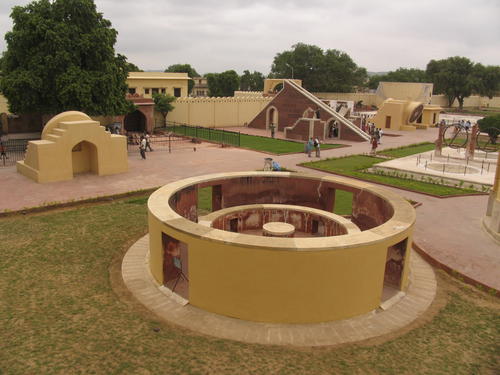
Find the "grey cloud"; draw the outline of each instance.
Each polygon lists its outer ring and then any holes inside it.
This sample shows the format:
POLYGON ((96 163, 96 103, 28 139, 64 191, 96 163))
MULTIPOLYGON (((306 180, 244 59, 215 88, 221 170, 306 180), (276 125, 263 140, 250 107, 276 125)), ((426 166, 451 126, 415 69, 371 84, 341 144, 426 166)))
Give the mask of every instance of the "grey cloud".
MULTIPOLYGON (((496 19, 500 13, 500 0, 442 0, 438 2, 431 0, 380 0, 376 2, 365 0, 266 0, 165 0, 95 0, 97 7, 119 32, 116 50, 144 69, 163 69, 173 63, 191 63, 200 73, 233 69, 240 72, 245 69, 268 73, 275 55, 299 42, 317 45, 324 49, 338 49, 347 52, 357 64, 373 71, 391 70, 400 67, 424 67, 429 60, 456 55, 466 56, 477 62, 496 65, 500 60, 500 50, 497 39, 500 34, 500 25, 496 19)), ((0 0, 0 32, 5 33, 11 26, 8 15, 13 4, 27 4, 27 0, 0 0)), ((0 51, 6 47, 0 40, 0 51)))

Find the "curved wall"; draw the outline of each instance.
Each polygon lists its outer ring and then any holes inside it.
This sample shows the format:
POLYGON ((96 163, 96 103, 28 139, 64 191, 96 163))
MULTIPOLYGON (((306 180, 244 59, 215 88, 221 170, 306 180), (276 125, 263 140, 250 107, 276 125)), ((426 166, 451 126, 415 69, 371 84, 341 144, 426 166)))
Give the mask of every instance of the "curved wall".
POLYGON ((164 252, 162 241, 163 233, 185 243, 189 253, 189 302, 193 305, 212 312, 251 321, 294 323, 320 322, 346 318, 368 312, 379 307, 388 257, 388 248, 400 247, 403 258, 399 288, 406 289, 408 277, 408 259, 415 216, 414 209, 409 203, 393 193, 363 182, 337 177, 320 177, 280 172, 248 172, 211 175, 191 178, 166 185, 152 194, 148 202, 150 241, 150 270, 158 283, 163 284, 164 279, 163 270, 164 252), (292 203, 332 211, 335 199, 335 188, 353 192, 353 221, 362 231, 357 233, 330 237, 308 238, 281 238, 253 236, 214 229, 196 223, 197 188, 213 185, 213 208, 218 209, 253 203, 292 203))

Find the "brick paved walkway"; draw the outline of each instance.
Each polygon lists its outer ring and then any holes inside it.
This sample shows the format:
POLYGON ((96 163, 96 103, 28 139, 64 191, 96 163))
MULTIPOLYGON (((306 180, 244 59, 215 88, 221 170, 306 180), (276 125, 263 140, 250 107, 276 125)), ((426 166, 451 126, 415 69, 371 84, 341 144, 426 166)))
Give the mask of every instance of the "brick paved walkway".
MULTIPOLYGON (((1 193, 0 198, 0 210, 19 210, 24 208, 37 206, 50 202, 60 202, 121 193, 141 189, 157 187, 179 179, 197 175, 219 172, 255 170, 263 167, 263 161, 267 154, 234 148, 221 148, 215 145, 205 143, 197 146, 197 152, 193 151, 191 147, 175 150, 170 154, 165 151, 157 151, 147 154, 148 160, 141 160, 138 154, 130 154, 129 159, 129 172, 119 175, 99 177, 91 174, 81 175, 70 181, 45 184, 38 184, 15 172, 15 167, 0 168, 1 193)), ((498 273, 500 262, 500 246, 484 233, 480 221, 485 212, 487 196, 439 199, 416 193, 393 189, 403 196, 424 203, 417 210, 417 223, 415 229, 415 241, 432 257, 469 278, 500 291, 500 280, 498 273)), ((401 132, 391 132, 402 136, 395 137, 383 136, 381 149, 395 147, 425 141, 433 141, 437 135, 437 129, 429 129, 425 131, 401 132)), ((370 147, 367 142, 359 143, 341 141, 351 147, 322 151, 322 158, 368 152, 370 147)), ((300 171, 311 173, 322 173, 295 166, 299 163, 311 160, 304 154, 293 154, 273 157, 283 166, 300 171)), ((244 132, 263 135, 266 131, 256 129, 236 128, 244 132)))

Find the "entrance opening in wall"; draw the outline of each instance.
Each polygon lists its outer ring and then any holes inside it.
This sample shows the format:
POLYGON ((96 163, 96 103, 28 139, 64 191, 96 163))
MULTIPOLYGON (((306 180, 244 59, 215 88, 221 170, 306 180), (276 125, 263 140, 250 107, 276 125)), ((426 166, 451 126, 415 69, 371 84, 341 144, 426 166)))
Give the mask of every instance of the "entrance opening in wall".
POLYGON ((390 128, 391 122, 391 116, 386 116, 385 127, 386 128, 390 128))
POLYGON ((238 218, 232 218, 234 219, 230 219, 229 226, 230 228, 228 229, 232 232, 238 232, 238 218))
POLYGON ((141 111, 137 110, 125 116, 124 121, 124 126, 126 131, 139 132, 144 132, 146 129, 146 117, 141 111))
POLYGON ((91 143, 86 141, 82 141, 74 146, 72 149, 72 159, 73 175, 90 172, 98 175, 98 162, 97 149, 95 145, 91 143))
POLYGON ((401 290, 402 277, 406 258, 407 246, 408 239, 404 239, 404 240, 392 246, 387 249, 386 263, 385 265, 383 299, 392 296, 401 290))
POLYGON ((175 293, 187 300, 189 299, 189 279, 188 256, 188 248, 187 244, 172 237, 162 232, 163 260, 163 275, 164 285, 175 293))

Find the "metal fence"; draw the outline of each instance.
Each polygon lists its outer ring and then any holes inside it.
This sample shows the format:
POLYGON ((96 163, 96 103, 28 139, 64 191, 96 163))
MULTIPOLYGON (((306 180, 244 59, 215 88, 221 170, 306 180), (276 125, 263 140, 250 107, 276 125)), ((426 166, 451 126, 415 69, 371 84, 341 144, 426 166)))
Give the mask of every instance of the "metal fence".
MULTIPOLYGON (((175 134, 159 134, 150 136, 149 142, 151 147, 147 147, 146 151, 168 151, 170 152, 183 149, 191 149, 195 146, 191 140, 185 137, 179 136, 175 134)), ((139 152, 140 137, 141 133, 133 134, 129 132, 128 137, 127 148, 129 153, 139 152)))
POLYGON ((163 130, 184 136, 206 141, 235 146, 240 146, 241 137, 240 132, 229 131, 220 129, 209 128, 200 126, 189 126, 189 125, 167 122, 167 126, 159 130, 163 130))
POLYGON ((0 167, 9 166, 15 165, 16 162, 24 159, 29 139, 10 139, 1 141, 0 150, 0 167))

